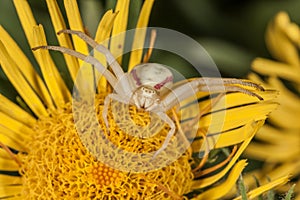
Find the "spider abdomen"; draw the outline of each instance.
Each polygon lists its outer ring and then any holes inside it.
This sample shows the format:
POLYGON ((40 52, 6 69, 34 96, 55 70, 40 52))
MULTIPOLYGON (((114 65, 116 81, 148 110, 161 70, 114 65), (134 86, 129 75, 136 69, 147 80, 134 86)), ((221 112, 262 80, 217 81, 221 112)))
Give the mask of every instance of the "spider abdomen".
POLYGON ((173 75, 171 71, 165 66, 161 64, 155 63, 145 63, 135 66, 133 69, 130 73, 131 80, 133 85, 137 86, 135 87, 146 86, 151 87, 156 90, 159 91, 163 90, 164 88, 169 87, 173 84, 173 75))

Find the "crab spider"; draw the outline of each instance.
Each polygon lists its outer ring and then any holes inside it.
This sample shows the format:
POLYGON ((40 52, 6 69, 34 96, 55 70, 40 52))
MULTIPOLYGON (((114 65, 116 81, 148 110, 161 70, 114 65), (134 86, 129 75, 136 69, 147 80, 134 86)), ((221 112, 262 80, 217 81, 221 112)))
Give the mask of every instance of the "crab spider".
POLYGON ((239 92, 256 97, 260 100, 263 100, 259 95, 240 86, 252 87, 257 90, 264 90, 264 88, 259 85, 246 80, 233 79, 229 78, 222 79, 218 78, 196 78, 179 85, 173 84, 173 74, 166 66, 156 63, 145 63, 137 65, 129 73, 125 73, 108 49, 95 41, 84 33, 79 31, 69 30, 60 30, 57 34, 63 33, 76 35, 82 39, 97 51, 101 53, 106 57, 106 61, 111 68, 112 72, 106 69, 97 59, 92 56, 83 54, 67 48, 58 46, 39 46, 32 49, 32 50, 43 49, 58 51, 73 56, 93 65, 107 80, 114 90, 114 93, 108 94, 104 101, 104 109, 102 115, 105 123, 108 128, 107 116, 110 100, 115 100, 127 104, 133 105, 140 109, 155 113, 162 120, 170 127, 170 129, 160 149, 156 151, 153 157, 157 156, 161 152, 165 149, 175 132, 176 128, 174 123, 166 113, 166 112, 172 108, 179 102, 193 95, 198 92, 239 92))

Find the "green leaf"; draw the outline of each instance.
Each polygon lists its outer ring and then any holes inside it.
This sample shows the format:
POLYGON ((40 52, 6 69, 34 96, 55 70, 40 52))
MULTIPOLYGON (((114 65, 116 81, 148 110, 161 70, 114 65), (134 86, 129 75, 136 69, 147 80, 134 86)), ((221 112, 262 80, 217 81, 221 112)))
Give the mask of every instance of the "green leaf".
MULTIPOLYGON (((259 182, 259 181, 256 176, 253 176, 254 180, 255 178, 256 187, 260 187, 261 186, 259 182)), ((261 195, 260 195, 256 198, 259 200, 263 200, 263 196, 261 195)))
POLYGON ((292 185, 292 186, 287 193, 285 197, 285 200, 291 200, 293 196, 294 190, 296 184, 292 185))
POLYGON ((242 198, 242 200, 248 200, 247 196, 247 192, 244 184, 242 176, 240 175, 239 179, 237 185, 238 183, 238 189, 240 194, 242 198))

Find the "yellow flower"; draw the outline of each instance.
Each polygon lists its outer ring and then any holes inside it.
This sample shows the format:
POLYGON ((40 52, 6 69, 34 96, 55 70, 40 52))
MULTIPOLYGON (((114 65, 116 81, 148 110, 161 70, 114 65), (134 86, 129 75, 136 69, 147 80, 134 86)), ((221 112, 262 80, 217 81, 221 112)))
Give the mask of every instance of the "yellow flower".
MULTIPOLYGON (((0 94, 0 198, 11 199, 169 199, 220 199, 233 188, 237 179, 246 165, 246 161, 238 159, 268 115, 278 105, 273 101, 277 93, 271 90, 263 91, 252 91, 265 99, 260 101, 255 97, 236 92, 232 92, 225 95, 216 95, 211 101, 207 92, 198 93, 200 113, 200 122, 190 119, 181 126, 178 121, 179 113, 174 109, 167 114, 173 117, 179 134, 183 131, 188 135, 194 124, 199 124, 200 128, 197 132, 197 137, 190 148, 175 161, 164 167, 153 171, 137 173, 123 171, 111 167, 95 158, 82 143, 77 133, 73 118, 72 102, 78 109, 86 110, 86 104, 72 101, 70 92, 67 88, 47 50, 34 51, 33 53, 41 71, 41 78, 27 58, 4 28, 0 25, 0 63, 4 72, 19 94, 26 106, 13 103, 4 96, 0 94), (214 146, 215 150, 201 158, 197 156, 203 151, 202 146, 215 136, 219 136, 214 146), (214 156, 220 149, 230 151, 225 157, 220 153, 214 156), (217 129, 222 122, 222 130, 217 129), (227 178, 223 179, 227 173, 227 178)), ((106 131, 106 137, 119 147, 131 152, 142 153, 151 152, 160 148, 169 129, 166 125, 155 137, 137 139, 118 129, 111 113, 109 113, 109 131, 106 131)), ((107 11, 99 24, 95 39, 99 43, 110 37, 126 30, 129 0, 121 0, 117 2, 115 11, 107 11)), ((13 0, 29 44, 31 48, 42 45, 47 45, 43 26, 37 24, 26 0, 13 0)), ((65 0, 64 4, 70 29, 84 31, 76 0, 65 0)), ((106 130, 102 117, 103 103, 104 99, 111 90, 105 79, 101 79, 98 88, 98 93, 95 98, 95 102, 99 124, 106 130)), ((72 42, 70 36, 64 34, 57 36, 60 45, 88 55, 88 48, 85 42, 76 37, 72 37, 72 42)), ((46 0, 54 28, 56 32, 66 28, 61 12, 55 0, 46 0)), ((129 113, 136 124, 143 126, 150 120, 149 113, 137 110, 134 106, 130 106, 129 113)), ((154 0, 146 0, 143 5, 137 25, 139 27, 146 27, 154 0)), ((74 82, 78 71, 83 62, 65 54, 64 56, 71 76, 74 82)), ((125 37, 119 37, 111 42, 109 48, 113 55, 122 55, 125 37)), ((287 177, 284 177, 248 194, 253 197, 287 181, 287 177)), ((129 63, 129 70, 142 61, 142 50, 132 51, 129 63)), ((93 80, 95 75, 92 68, 86 68, 83 72, 86 79, 93 80)), ((145 34, 135 36, 133 46, 143 45, 145 34)), ((107 151, 99 146, 94 141, 87 138, 87 142, 93 142, 93 147, 98 147, 100 152, 107 151)), ((79 119, 79 123, 86 124, 92 115, 79 119)), ((107 152, 112 159, 118 159, 119 153, 107 152)), ((94 126, 83 129, 88 133, 95 133, 94 126)), ((94 54, 102 62, 104 56, 94 54)), ((111 109, 120 104, 112 104, 111 109)), ((117 59, 121 62, 122 56, 117 59)))
MULTIPOLYGON (((280 92, 278 100, 280 106, 270 115, 268 124, 262 127, 256 136, 256 141, 250 144, 246 152, 248 156, 258 160, 264 161, 264 165, 262 169, 254 174, 263 182, 266 182, 266 179, 274 179, 281 176, 289 174, 298 182, 298 186, 295 187, 296 199, 300 200, 300 189, 299 184, 300 170, 300 126, 299 122, 300 112, 300 98, 299 94, 300 88, 300 64, 299 60, 300 32, 299 26, 291 22, 286 12, 279 12, 268 26, 266 33, 266 40, 267 46, 271 54, 276 60, 272 60, 263 58, 256 58, 252 64, 252 68, 255 73, 249 74, 249 78, 264 85, 267 88, 274 88, 280 92)), ((281 188, 281 191, 286 191, 289 186, 281 188)), ((248 182, 252 182, 251 178, 249 178, 248 182)))

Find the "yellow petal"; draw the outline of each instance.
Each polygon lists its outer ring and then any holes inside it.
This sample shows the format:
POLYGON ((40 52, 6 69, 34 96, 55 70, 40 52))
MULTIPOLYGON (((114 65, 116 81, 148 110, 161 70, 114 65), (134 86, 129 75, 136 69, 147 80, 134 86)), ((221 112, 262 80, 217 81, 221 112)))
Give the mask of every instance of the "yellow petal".
POLYGON ((300 29, 298 25, 294 23, 290 22, 290 19, 287 13, 285 12, 281 12, 276 16, 278 16, 280 23, 278 23, 279 29, 286 34, 286 35, 293 43, 297 45, 300 41, 300 29))
MULTIPOLYGON (((196 94, 198 99, 199 109, 199 110, 195 109, 195 104, 191 102, 195 101, 195 97, 188 98, 180 103, 181 105, 181 111, 182 109, 181 117, 183 121, 187 120, 193 116, 198 116, 200 110, 202 116, 219 110, 222 110, 234 107, 243 106, 260 102, 257 98, 249 95, 243 94, 239 92, 233 93, 228 93, 221 97, 216 104, 213 103, 217 97, 217 96, 213 98, 207 99, 209 94, 204 92, 200 92, 196 94), (207 110, 207 106, 212 106, 210 105, 214 104, 212 108, 208 109, 207 110), (203 99, 205 100, 200 100, 204 97, 207 97, 203 99)), ((273 100, 277 97, 278 93, 277 91, 271 90, 267 90, 265 91, 255 91, 255 93, 262 97, 264 101, 268 101, 273 100)))
MULTIPOLYGON (((114 22, 115 19, 117 15, 117 13, 113 13, 112 10, 110 10, 105 13, 100 22, 96 33, 95 41, 102 44, 104 46, 108 48, 108 40, 107 40, 110 36, 114 22)), ((102 76, 102 78, 101 75, 96 69, 95 71, 95 79, 98 80, 100 76, 101 78, 99 84, 98 85, 98 90, 99 92, 104 91, 106 91, 107 87, 107 83, 106 79, 102 76)), ((102 63, 104 67, 107 67, 106 60, 105 56, 102 54, 96 51, 94 53, 94 57, 101 63, 102 63)))
POLYGON ((106 12, 102 18, 98 26, 95 38, 95 41, 102 44, 103 45, 107 47, 109 42, 104 40, 108 39, 111 33, 116 17, 119 14, 117 13, 113 13, 112 10, 110 10, 106 12), (102 42, 106 41, 105 42, 105 43, 102 42))
MULTIPOLYGON (((287 89, 287 87, 278 79, 274 77, 270 77, 268 80, 268 85, 269 83, 270 87, 276 88, 280 93, 280 94, 278 97, 279 103, 283 105, 292 109, 299 110, 300 108, 300 97, 294 93, 287 89)), ((300 79, 300 76, 299 77, 300 79)))
POLYGON ((275 88, 271 88, 269 84, 261 79, 257 74, 251 72, 247 75, 248 77, 248 79, 262 85, 264 88, 269 89, 273 89, 275 88))
MULTIPOLYGON (((0 158, 7 159, 11 159, 11 157, 8 153, 7 151, 2 148, 0 148, 0 158)), ((2 140, 2 136, 0 133, 0 143, 4 144, 6 142, 2 140)), ((7 144, 4 145, 9 146, 7 144)), ((0 184, 1 186, 1 181, 0 184)))
POLYGON ((6 49, 8 53, 16 64, 18 68, 22 73, 27 81, 33 89, 43 101, 47 106, 50 109, 53 105, 51 97, 44 83, 38 74, 35 70, 32 65, 28 59, 19 47, 15 42, 9 35, 1 25, 0 28, 0 39, 6 48, 6 49))
POLYGON ((267 183, 268 182, 268 178, 271 178, 269 179, 274 180, 276 179, 288 175, 286 174, 299 175, 300 162, 299 160, 293 161, 292 160, 290 161, 285 163, 277 167, 272 170, 265 171, 263 172, 265 176, 264 179, 260 179, 263 184, 267 183), (267 178, 265 177, 269 177, 267 178))
MULTIPOLYGON (((41 70, 47 86, 56 105, 60 106, 70 101, 71 97, 70 93, 64 82, 57 69, 48 51, 49 50, 37 50, 36 53, 36 57, 40 66, 41 70)), ((40 24, 39 26, 35 26, 34 29, 33 34, 35 39, 34 43, 36 47, 37 46, 47 45, 46 39, 43 28, 40 24)))
MULTIPOLYGON (((56 33, 61 30, 66 29, 66 26, 63 17, 56 0, 46 0, 48 8, 51 18, 54 28, 56 33)), ((76 77, 79 66, 78 60, 74 57, 69 55, 64 54, 64 57, 69 71, 72 79, 74 81, 76 77)), ((56 35, 59 42, 60 46, 66 47, 72 49, 73 49, 73 46, 71 41, 69 35, 65 34, 56 35)))
POLYGON ((296 83, 300 83, 300 77, 299 75, 300 71, 296 70, 291 70, 292 68, 291 66, 287 64, 274 61, 268 59, 260 58, 256 58, 252 63, 252 69, 262 75, 273 76, 279 77, 287 80, 292 81, 296 83))
POLYGON ((34 131, 33 130, 22 123, 13 119, 6 115, 1 112, 0 113, 0 133, 5 134, 6 134, 15 140, 17 140, 18 142, 19 138, 22 142, 22 140, 29 141, 34 133, 34 131), (7 129, 11 130, 11 131, 15 132, 17 137, 13 137, 13 135, 8 132, 7 129))
POLYGON ((270 23, 267 29, 266 36, 266 42, 269 50, 275 58, 281 61, 289 64, 296 67, 299 67, 299 59, 298 50, 296 47, 290 40, 283 31, 281 27, 284 27, 286 23, 290 23, 287 14, 283 12, 279 12, 275 17, 273 23, 270 23))
MULTIPOLYGON (((80 31, 85 33, 84 29, 79 10, 78 5, 76 0, 64 0, 64 4, 69 23, 70 29, 80 31)), ((81 90, 81 91, 85 91, 89 94, 94 91, 94 71, 91 65, 90 65, 79 59, 78 58, 78 62, 81 69, 82 67, 81 72, 80 72, 86 81, 83 83, 80 82, 79 86, 83 86, 86 87, 85 90, 81 90)), ((89 53, 88 47, 86 43, 81 39, 75 35, 72 35, 73 42, 75 50, 81 53, 88 55, 89 53)))
POLYGON ((196 197, 191 199, 196 200, 211 200, 218 199, 222 197, 230 191, 232 187, 234 187, 236 182, 238 178, 241 174, 246 165, 247 165, 246 160, 241 160, 235 165, 228 176, 225 181, 218 185, 213 187, 212 188, 207 190, 196 197))
MULTIPOLYGON (((31 48, 36 47, 38 43, 37 42, 38 39, 44 39, 42 38, 35 38, 35 36, 32 30, 36 30, 36 28, 32 28, 37 26, 28 2, 25 0, 14 0, 15 6, 25 33, 31 48)), ((57 83, 61 86, 61 91, 66 99, 70 99, 70 95, 66 88, 61 81, 57 80, 60 81, 57 83)), ((59 103, 58 101, 62 102, 60 97, 59 99, 60 94, 53 94, 53 91, 50 90, 54 88, 49 88, 49 82, 45 81, 51 94, 54 99, 55 103, 59 103)), ((39 64, 43 63, 43 59, 41 59, 40 55, 41 55, 40 51, 39 51, 32 52, 39 63, 39 64)), ((59 74, 55 73, 54 75, 56 79, 59 74)), ((41 53, 44 54, 46 53, 41 53)))
MULTIPOLYGON (((20 176, 12 176, 1 174, 0 173, 0 178, 1 182, 0 183, 0 187, 10 185, 21 184, 22 182, 22 180, 20 176)), ((0 194, 0 198, 2 196, 1 192, 0 194)))
MULTIPOLYGON (((296 161, 292 161, 288 162, 283 163, 285 164, 280 165, 275 168, 270 168, 264 169, 257 171, 251 172, 245 175, 244 177, 244 181, 247 186, 251 186, 255 185, 255 179, 252 177, 254 176, 259 180, 260 184, 267 184, 271 181, 268 180, 275 180, 286 176, 290 174, 292 175, 296 175, 296 177, 299 173, 300 163, 299 161, 295 162, 296 161)), ((234 194, 237 192, 234 190, 230 191, 234 194)))
MULTIPOLYGON (((247 125, 239 128, 227 131, 225 131, 216 136, 212 137, 208 137, 207 139, 209 142, 212 141, 210 144, 209 149, 217 148, 221 148, 230 146, 241 143, 242 142, 251 136, 252 133, 248 131, 248 127, 247 125)), ((199 153, 202 151, 204 151, 207 146, 202 146, 203 144, 203 139, 198 138, 194 140, 192 144, 192 148, 194 153, 199 153)))
MULTIPOLYGON (((252 190, 246 194, 249 199, 252 199, 272 189, 276 187, 284 184, 288 182, 289 180, 289 176, 284 176, 284 177, 277 179, 269 183, 252 190)), ((241 200, 242 198, 241 196, 234 199, 235 200, 241 200)))
POLYGON ((252 157, 258 160, 261 160, 269 162, 285 162, 291 160, 294 156, 294 158, 298 157, 299 154, 300 156, 300 149, 298 148, 290 148, 291 146, 295 146, 299 145, 300 140, 296 140, 294 144, 288 144, 288 143, 276 145, 254 143, 250 144, 246 151, 248 156, 252 157))
POLYGON ((247 125, 248 130, 251 134, 250 133, 251 136, 243 142, 236 153, 233 157, 232 159, 226 166, 223 170, 216 174, 207 178, 204 178, 199 180, 195 180, 193 183, 192 189, 196 189, 203 188, 212 184, 221 179, 231 168, 240 156, 244 151, 259 128, 263 125, 264 121, 260 121, 256 122, 249 122, 247 125))
MULTIPOLYGON (((1 131, 0 134, 0 142, 6 145, 7 146, 19 151, 26 152, 27 149, 25 148, 25 144, 21 144, 24 143, 24 141, 20 141, 20 139, 19 137, 16 141, 16 139, 12 139, 10 135, 8 133, 4 134, 1 131)), ((4 150, 0 148, 3 152, 4 150)), ((5 153, 6 154, 7 154, 6 150, 5 153)))
POLYGON ((115 12, 118 12, 118 15, 116 17, 112 32, 112 36, 111 40, 110 49, 111 52, 120 64, 122 62, 122 58, 124 45, 125 41, 125 34, 119 34, 126 31, 127 27, 128 18, 129 6, 129 0, 118 0, 117 3, 115 10, 115 12), (119 36, 115 37, 113 37, 117 35, 119 36))
MULTIPOLYGON (((228 109, 230 109, 234 107, 243 107, 246 109, 247 105, 257 103, 263 103, 256 97, 255 97, 237 92, 235 93, 229 93, 220 99, 218 103, 213 106, 213 108, 208 112, 215 112, 219 110, 228 109)), ((268 90, 264 91, 255 91, 255 93, 261 96, 264 100, 265 101, 269 101, 273 100, 277 97, 278 93, 277 91, 271 90, 268 90)), ((202 105, 202 101, 199 102, 200 110, 201 110, 206 106, 202 105)), ((210 104, 211 99, 207 100, 210 104)))
POLYGON ((251 132, 248 131, 248 127, 246 124, 245 126, 222 133, 216 142, 215 147, 216 148, 221 148, 237 144, 244 141, 245 140, 250 137, 251 137, 251 132))
POLYGON ((298 144, 300 144, 298 133, 297 129, 284 130, 286 131, 282 132, 282 130, 275 128, 269 125, 266 125, 262 127, 256 135, 256 137, 258 140, 272 144, 281 144, 283 140, 284 141, 289 144, 299 142, 298 144))
POLYGON ((19 165, 16 163, 17 162, 11 159, 8 159, 0 157, 0 170, 9 171, 18 171, 19 169, 19 165))
MULTIPOLYGON (((84 32, 85 32, 84 29, 80 14, 77 2, 75 1, 77 0, 64 0, 64 5, 68 19, 70 29, 79 31, 84 32)), ((80 52, 84 54, 89 54, 89 52, 88 48, 86 44, 83 40, 78 37, 74 35, 72 35, 74 46, 76 51, 80 52)), ((79 60, 80 65, 84 62, 80 60, 79 60)))
MULTIPOLYGON (((138 49, 131 52, 128 70, 129 71, 135 66, 141 62, 146 33, 146 29, 142 29, 137 31, 136 30, 132 46, 132 49, 138 49)), ((136 27, 137 29, 147 27, 152 8, 154 1, 155 0, 146 0, 143 5, 136 27)))
POLYGON ((0 200, 1 198, 6 199, 12 200, 23 199, 19 196, 18 196, 22 191, 23 187, 20 183, 20 186, 19 184, 17 185, 11 185, 1 186, 0 189, 0 200))
POLYGON ((15 0, 13 1, 16 8, 19 19, 21 23, 29 44, 31 48, 35 47, 33 46, 34 42, 33 33, 32 27, 36 25, 36 22, 33 15, 29 5, 27 1, 25 0, 15 0))
POLYGON ((11 117, 16 120, 17 120, 30 127, 31 126, 36 122, 36 119, 28 113, 12 102, 4 96, 0 94, 0 111, 11 117))
POLYGON ((27 150, 27 143, 32 140, 32 138, 16 131, 14 131, 2 125, 0 125, 0 140, 2 143, 12 147, 17 147, 14 149, 26 152, 27 150), (6 142, 7 140, 7 144, 6 142))
POLYGON ((299 110, 293 109, 288 108, 290 107, 283 106, 279 106, 277 110, 274 113, 274 114, 269 117, 269 121, 275 124, 280 127, 287 128, 295 128, 299 129, 300 127, 298 116, 299 115, 295 115, 296 113, 298 114, 299 112, 299 110))
POLYGON ((48 114, 43 104, 39 98, 25 79, 21 73, 18 69, 15 63, 8 53, 1 41, 0 42, 0 62, 3 70, 10 81, 21 96, 29 107, 38 117, 43 116, 47 116, 48 114))
POLYGON ((257 121, 266 119, 267 115, 279 105, 273 102, 258 102, 260 103, 237 107, 229 108, 225 110, 220 110, 204 116, 200 119, 199 123, 199 127, 208 128, 209 133, 217 133, 223 130, 228 130, 242 126, 248 123, 253 120, 257 121))

